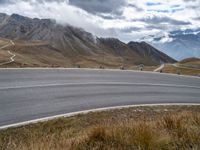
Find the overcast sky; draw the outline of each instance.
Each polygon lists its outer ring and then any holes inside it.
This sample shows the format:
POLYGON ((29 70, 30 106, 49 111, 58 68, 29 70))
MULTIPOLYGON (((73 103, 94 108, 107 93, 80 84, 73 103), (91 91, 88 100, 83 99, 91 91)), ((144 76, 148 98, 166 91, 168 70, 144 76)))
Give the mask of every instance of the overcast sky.
POLYGON ((200 27, 200 0, 0 0, 0 12, 10 14, 15 13, 26 16, 30 17, 45 18, 52 18, 56 20, 63 25, 68 24, 84 28, 86 30, 98 36, 105 36, 116 37, 126 42, 133 40, 138 40, 143 37, 149 35, 154 35, 163 34, 167 35, 169 31, 181 29, 194 29, 200 27))

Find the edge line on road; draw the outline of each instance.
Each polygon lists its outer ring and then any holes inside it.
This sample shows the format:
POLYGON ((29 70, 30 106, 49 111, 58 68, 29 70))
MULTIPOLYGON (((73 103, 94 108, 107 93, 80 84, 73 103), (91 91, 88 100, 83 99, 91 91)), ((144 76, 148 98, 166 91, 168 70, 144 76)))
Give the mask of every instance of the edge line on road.
POLYGON ((52 84, 47 84, 33 85, 21 86, 5 87, 0 87, 0 90, 18 89, 31 88, 40 88, 47 87, 64 86, 76 86, 80 85, 78 86, 85 85, 124 85, 125 87, 125 85, 129 86, 127 85, 138 86, 152 86, 169 87, 186 88, 191 88, 200 89, 200 86, 181 85, 175 84, 162 84, 146 83, 136 83, 120 82, 90 82, 86 83, 68 83, 52 84))
POLYGON ((74 112, 68 113, 57 115, 41 118, 31 120, 17 123, 12 124, 8 125, 0 126, 0 130, 4 130, 9 128, 13 128, 17 127, 24 126, 31 124, 34 124, 47 121, 64 117, 64 118, 71 117, 78 115, 91 113, 94 112, 99 112, 113 110, 121 109, 126 108, 142 107, 146 107, 161 106, 200 106, 200 104, 196 103, 163 103, 161 104, 146 104, 130 105, 118 106, 108 107, 92 109, 81 111, 74 112))

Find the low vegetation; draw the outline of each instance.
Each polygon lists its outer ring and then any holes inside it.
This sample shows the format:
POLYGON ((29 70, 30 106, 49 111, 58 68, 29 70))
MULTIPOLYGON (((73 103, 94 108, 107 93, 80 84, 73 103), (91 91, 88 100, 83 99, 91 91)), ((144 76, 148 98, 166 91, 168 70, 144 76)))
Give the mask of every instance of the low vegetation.
POLYGON ((172 65, 168 64, 167 66, 166 64, 163 70, 164 73, 171 73, 175 74, 186 75, 199 76, 200 74, 200 70, 195 69, 191 68, 181 68, 175 67, 172 65))
POLYGON ((188 58, 181 61, 180 62, 181 64, 193 67, 196 68, 194 67, 199 68, 200 68, 200 58, 199 58, 191 57, 193 58, 188 58))
POLYGON ((161 149, 165 150, 186 149, 191 149, 195 150, 200 149, 200 106, 157 106, 153 107, 139 107, 108 111, 91 113, 83 115, 80 115, 68 118, 62 118, 46 122, 29 125, 0 131, 0 149, 5 150, 60 150, 64 149, 81 150, 96 149, 94 150, 111 149, 117 149, 121 150, 124 149, 157 150, 161 149))

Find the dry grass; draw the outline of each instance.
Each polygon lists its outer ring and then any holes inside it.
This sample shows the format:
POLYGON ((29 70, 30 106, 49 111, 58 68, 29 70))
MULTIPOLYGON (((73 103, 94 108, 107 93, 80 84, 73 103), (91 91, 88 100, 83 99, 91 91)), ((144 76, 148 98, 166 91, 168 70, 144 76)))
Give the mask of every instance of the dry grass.
POLYGON ((180 62, 179 63, 184 65, 193 67, 200 68, 200 59, 198 58, 189 58, 184 60, 183 60, 180 62))
POLYGON ((157 107, 142 107, 132 108, 102 112, 91 113, 84 115, 80 115, 68 118, 62 118, 46 122, 10 129, 0 131, 0 149, 5 150, 27 150, 25 149, 34 150, 59 150, 70 149, 74 150, 78 149, 82 150, 96 149, 94 150, 111 149, 134 149, 147 150, 168 149, 172 150, 179 149, 193 149, 195 150, 200 149, 200 106, 161 106, 157 107))
POLYGON ((200 70, 196 70, 191 68, 191 69, 182 68, 178 68, 168 64, 167 66, 166 64, 163 70, 164 73, 171 73, 175 74, 188 75, 196 76, 200 74, 200 70))
MULTIPOLYGON (((0 50, 0 63, 8 61, 10 56, 7 52, 7 49, 11 50, 16 55, 15 62, 8 64, 0 66, 0 68, 8 68, 12 67, 16 68, 37 67, 45 67, 49 68, 54 67, 75 68, 79 67, 80 68, 100 68, 115 69, 119 69, 123 66, 124 70, 139 70, 138 65, 142 62, 151 66, 144 65, 143 71, 152 71, 159 67, 154 64, 150 59, 145 58, 135 57, 134 58, 132 54, 128 54, 122 57, 117 56, 113 54, 111 49, 103 48, 108 50, 103 53, 97 53, 93 55, 85 55, 83 54, 71 56, 71 55, 66 53, 66 50, 60 50, 53 47, 46 42, 42 41, 14 41, 16 46, 11 46, 4 49, 0 50)), ((200 70, 188 69, 180 69, 173 66, 169 64, 164 67, 163 72, 176 74, 179 73, 185 75, 193 75, 195 76, 200 74, 200 70)), ((189 59, 185 62, 181 63, 185 65, 195 66, 199 66, 199 60, 195 59, 189 59)), ((0 47, 10 43, 10 40, 0 38, 0 47)))
MULTIPOLYGON (((109 47, 105 46, 100 49, 96 50, 92 53, 83 51, 78 46, 76 52, 70 47, 62 48, 53 46, 49 43, 44 41, 26 41, 14 40, 15 45, 10 45, 9 50, 13 51, 16 55, 15 59, 15 63, 12 63, 8 65, 0 66, 1 67, 64 67, 68 68, 80 66, 80 68, 100 68, 100 66, 107 68, 111 68, 119 69, 122 65, 126 69, 130 69, 142 63, 148 65, 152 65, 158 64, 150 59, 150 57, 146 57, 142 58, 132 51, 128 52, 125 48, 123 55, 119 55, 109 47)), ((0 47, 5 45, 10 42, 9 40, 0 38, 0 47)), ((0 57, 6 57, 0 53, 0 57)), ((147 70, 152 69, 147 67, 147 70)))

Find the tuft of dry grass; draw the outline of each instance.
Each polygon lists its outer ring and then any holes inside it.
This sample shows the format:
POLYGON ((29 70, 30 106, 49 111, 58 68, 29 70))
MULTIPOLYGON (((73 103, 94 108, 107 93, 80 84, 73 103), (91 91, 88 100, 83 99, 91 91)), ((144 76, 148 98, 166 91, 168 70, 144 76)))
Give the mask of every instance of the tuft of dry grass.
POLYGON ((157 106, 153 107, 140 107, 130 108, 85 114, 86 115, 80 115, 68 118, 61 118, 46 122, 15 128, 0 131, 0 150, 6 150, 56 150, 105 150, 109 149, 118 150, 128 149, 151 150, 160 150, 193 149, 195 150, 200 149, 200 106, 157 106))
POLYGON ((170 114, 165 116, 164 116, 162 120, 162 123, 164 127, 165 128, 170 131, 171 130, 180 130, 182 127, 182 118, 181 117, 177 117, 177 115, 170 114))

